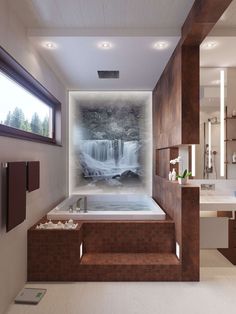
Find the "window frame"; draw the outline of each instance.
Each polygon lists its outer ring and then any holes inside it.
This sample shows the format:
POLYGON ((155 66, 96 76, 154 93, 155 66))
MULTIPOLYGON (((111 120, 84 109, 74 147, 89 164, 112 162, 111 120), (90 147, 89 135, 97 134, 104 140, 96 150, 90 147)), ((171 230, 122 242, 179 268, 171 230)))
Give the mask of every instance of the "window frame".
POLYGON ((19 139, 26 140, 48 144, 61 146, 61 136, 60 132, 61 120, 61 104, 52 94, 23 67, 0 45, 0 71, 6 75, 25 89, 45 103, 48 106, 52 109, 52 138, 33 133, 18 129, 2 124, 0 124, 0 136, 4 136, 11 137, 19 139))

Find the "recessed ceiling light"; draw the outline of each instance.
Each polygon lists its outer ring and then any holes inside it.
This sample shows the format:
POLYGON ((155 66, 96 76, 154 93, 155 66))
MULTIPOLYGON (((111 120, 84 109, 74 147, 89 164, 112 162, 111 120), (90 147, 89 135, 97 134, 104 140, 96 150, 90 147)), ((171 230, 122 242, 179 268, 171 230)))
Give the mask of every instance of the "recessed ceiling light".
POLYGON ((103 49, 111 49, 112 48, 112 44, 109 42, 101 42, 99 45, 100 48, 103 49))
POLYGON ((46 42, 45 44, 44 42, 44 47, 48 49, 55 49, 56 47, 56 45, 52 42, 46 42))
POLYGON ((210 41, 203 43, 201 47, 204 49, 209 49, 207 50, 214 49, 218 44, 218 43, 214 41, 210 41))
POLYGON ((159 41, 154 44, 154 48, 160 50, 166 49, 169 45, 169 43, 165 41, 159 41))

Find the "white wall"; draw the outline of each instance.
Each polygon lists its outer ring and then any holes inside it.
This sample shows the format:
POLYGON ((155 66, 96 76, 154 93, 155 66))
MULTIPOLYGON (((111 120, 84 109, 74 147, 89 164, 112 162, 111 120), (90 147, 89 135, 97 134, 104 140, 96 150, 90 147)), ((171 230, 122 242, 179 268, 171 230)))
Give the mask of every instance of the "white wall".
MULTIPOLYGON (((0 163, 6 161, 39 160, 41 168, 41 176, 40 189, 27 195, 27 213, 26 221, 8 233, 5 232, 4 219, 1 219, 0 238, 0 314, 4 313, 9 304, 23 286, 26 280, 27 262, 27 229, 45 214, 53 205, 67 195, 67 156, 66 149, 67 145, 66 134, 66 120, 67 115, 66 104, 67 100, 66 89, 55 76, 48 66, 36 53, 28 41, 23 23, 12 13, 9 7, 8 0, 0 0, 0 44, 56 97, 62 102, 62 139, 63 147, 59 147, 14 139, 0 136, 0 163)), ((4 209, 1 205, 1 213, 4 209)), ((0 181, 0 192, 1 190, 1 179, 0 181)), ((2 172, 2 168, 1 170, 0 179, 2 172)))

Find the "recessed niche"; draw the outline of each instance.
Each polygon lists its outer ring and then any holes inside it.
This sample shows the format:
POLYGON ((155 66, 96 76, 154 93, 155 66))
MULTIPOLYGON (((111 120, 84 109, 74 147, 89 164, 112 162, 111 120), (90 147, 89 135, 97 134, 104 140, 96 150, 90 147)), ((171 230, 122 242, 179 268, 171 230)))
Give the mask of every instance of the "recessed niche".
POLYGON ((156 170, 155 172, 157 176, 168 179, 168 176, 169 172, 173 170, 174 167, 177 173, 178 171, 178 164, 172 165, 171 163, 170 165, 170 160, 177 158, 179 154, 179 149, 176 147, 173 148, 159 149, 156 150, 156 157, 155 155, 156 160, 155 164, 156 166, 156 170))

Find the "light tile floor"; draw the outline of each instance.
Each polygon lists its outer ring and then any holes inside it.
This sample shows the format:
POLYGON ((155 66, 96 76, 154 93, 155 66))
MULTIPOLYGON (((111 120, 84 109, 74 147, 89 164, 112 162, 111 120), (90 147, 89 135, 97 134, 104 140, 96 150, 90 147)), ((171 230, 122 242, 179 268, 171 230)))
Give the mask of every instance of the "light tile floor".
POLYGON ((26 287, 39 287, 46 288, 47 292, 39 305, 18 305, 12 304, 6 314, 173 314, 236 314, 236 266, 231 265, 217 250, 203 250, 201 253, 201 282, 197 283, 157 282, 134 282, 128 283, 124 282, 112 283, 50 283, 42 284, 44 283, 27 284, 26 287))

